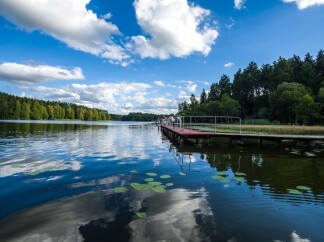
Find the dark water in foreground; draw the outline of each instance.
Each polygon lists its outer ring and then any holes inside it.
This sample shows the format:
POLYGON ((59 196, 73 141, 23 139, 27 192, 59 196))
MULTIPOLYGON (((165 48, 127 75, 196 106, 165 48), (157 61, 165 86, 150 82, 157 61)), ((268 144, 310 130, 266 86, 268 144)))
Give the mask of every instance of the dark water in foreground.
POLYGON ((220 143, 215 147, 176 146, 170 143, 154 125, 130 125, 126 123, 111 123, 107 125, 58 124, 0 123, 0 241, 199 241, 290 241, 297 242, 324 241, 324 149, 309 149, 293 150, 289 148, 267 147, 262 149, 256 146, 246 147, 230 146, 226 143, 220 143), (146 177, 162 183, 158 189, 146 186, 139 186, 150 190, 143 191, 134 189, 130 183, 147 184, 146 177), (124 187, 128 189, 125 193, 115 192, 115 187, 124 187), (159 178, 168 174, 171 178, 159 178), (158 175, 149 177, 148 172, 158 175), (162 188, 167 182, 170 186, 162 188))

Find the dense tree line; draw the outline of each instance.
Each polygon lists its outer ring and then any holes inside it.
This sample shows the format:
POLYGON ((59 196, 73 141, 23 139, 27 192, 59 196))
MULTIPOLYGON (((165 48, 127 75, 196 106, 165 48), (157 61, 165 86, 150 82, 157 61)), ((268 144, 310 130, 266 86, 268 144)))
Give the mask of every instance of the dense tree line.
POLYGON ((37 120, 46 120, 69 119, 74 119, 90 121, 105 120, 109 120, 110 118, 108 111, 72 104, 57 102, 53 102, 34 99, 24 97, 20 97, 0 92, 0 119, 13 119, 30 120, 28 119, 37 120))
POLYGON ((303 59, 295 55, 291 58, 287 59, 281 57, 276 61, 271 64, 266 64, 258 67, 256 63, 252 62, 243 70, 240 69, 235 73, 233 83, 227 75, 223 75, 218 82, 211 85, 209 91, 203 90, 199 100, 192 94, 189 102, 184 102, 179 105, 179 112, 183 115, 222 115, 239 116, 245 119, 268 119, 272 121, 278 121, 282 123, 307 124, 323 124, 324 110, 324 51, 320 50, 314 59, 308 52, 303 59))
POLYGON ((111 119, 117 121, 156 121, 162 117, 164 115, 160 115, 147 113, 134 112, 126 115, 123 115, 111 114, 111 119))

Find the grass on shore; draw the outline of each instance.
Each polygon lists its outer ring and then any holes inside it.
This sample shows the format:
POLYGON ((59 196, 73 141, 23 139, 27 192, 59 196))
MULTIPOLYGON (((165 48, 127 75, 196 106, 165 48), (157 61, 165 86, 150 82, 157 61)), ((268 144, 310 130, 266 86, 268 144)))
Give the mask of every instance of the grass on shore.
MULTIPOLYGON (((241 127, 242 133, 246 133, 267 134, 275 134, 306 135, 324 135, 324 126, 308 126, 288 125, 242 125, 241 127)), ((217 125, 216 128, 217 128, 217 132, 230 132, 237 133, 241 130, 240 129, 239 125, 217 125)), ((197 129, 205 131, 212 131, 212 133, 215 129, 215 126, 201 126, 197 129)))

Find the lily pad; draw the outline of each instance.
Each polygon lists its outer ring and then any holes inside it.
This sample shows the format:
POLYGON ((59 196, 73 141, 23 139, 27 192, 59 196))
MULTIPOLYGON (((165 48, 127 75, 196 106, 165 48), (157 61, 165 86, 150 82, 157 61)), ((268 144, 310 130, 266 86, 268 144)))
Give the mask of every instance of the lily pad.
POLYGON ((239 182, 245 182, 245 178, 243 177, 234 177, 235 180, 239 182))
POLYGON ((296 155, 300 155, 299 151, 292 151, 289 153, 296 155))
POLYGON ((34 176, 40 174, 42 172, 40 171, 33 171, 28 174, 34 176))
POLYGON ((147 185, 151 187, 159 186, 163 183, 159 182, 156 182, 152 181, 154 182, 148 182, 148 184, 147 185))
POLYGON ((222 176, 216 175, 211 177, 214 179, 223 179, 225 177, 222 176))
POLYGON ((143 181, 149 182, 153 182, 155 180, 152 178, 147 178, 143 181))
POLYGON ((117 187, 113 189, 115 191, 113 192, 119 193, 123 193, 127 191, 128 189, 125 187, 117 187))
POLYGON ((138 171, 136 170, 132 170, 131 173, 138 173, 138 171))
POLYGON ((174 183, 166 183, 166 186, 169 187, 174 186, 174 183))
POLYGON ((305 152, 305 155, 309 157, 315 157, 316 155, 312 153, 308 152, 305 152))
POLYGON ((183 176, 187 175, 185 173, 181 172, 180 171, 179 175, 183 176))
POLYGON ((216 173, 218 174, 216 175, 223 176, 227 176, 227 175, 224 171, 220 171, 216 173))
POLYGON ((157 174, 155 173, 145 173, 149 176, 157 176, 157 174))
POLYGON ((289 194, 293 194, 298 195, 303 193, 296 189, 287 189, 287 191, 289 194))
POLYGON ((307 191, 312 189, 311 188, 306 186, 298 186, 296 188, 299 190, 307 191))
POLYGON ((151 187, 145 184, 133 183, 131 183, 131 186, 136 190, 141 191, 150 190, 151 188, 151 187))
POLYGON ((136 212, 136 214, 139 218, 143 219, 147 217, 147 214, 144 212, 136 212))
POLYGON ((219 182, 225 183, 229 183, 231 181, 225 178, 223 178, 219 180, 221 181, 219 182))
POLYGON ((246 176, 248 174, 241 172, 236 172, 235 175, 238 176, 246 176))
POLYGON ((160 177, 160 178, 165 179, 172 177, 169 175, 163 175, 161 176, 160 177))
POLYGON ((165 193, 166 191, 166 189, 164 187, 160 186, 155 186, 157 187, 152 187, 152 190, 158 193, 165 193))

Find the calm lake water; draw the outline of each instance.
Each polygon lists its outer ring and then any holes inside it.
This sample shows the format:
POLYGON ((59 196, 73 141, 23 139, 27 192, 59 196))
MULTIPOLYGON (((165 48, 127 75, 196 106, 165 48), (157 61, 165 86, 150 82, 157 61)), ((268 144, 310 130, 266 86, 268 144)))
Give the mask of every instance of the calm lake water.
POLYGON ((100 123, 47 122, 19 123, 0 122, 0 241, 149 241, 224 241, 229 242, 250 241, 324 242, 324 149, 316 148, 294 149, 290 147, 278 147, 270 145, 261 149, 257 146, 238 146, 218 141, 216 146, 200 147, 189 145, 179 146, 171 143, 156 126, 139 123, 124 123, 120 122, 100 123), (117 187, 127 188, 126 192, 118 191, 117 187))

